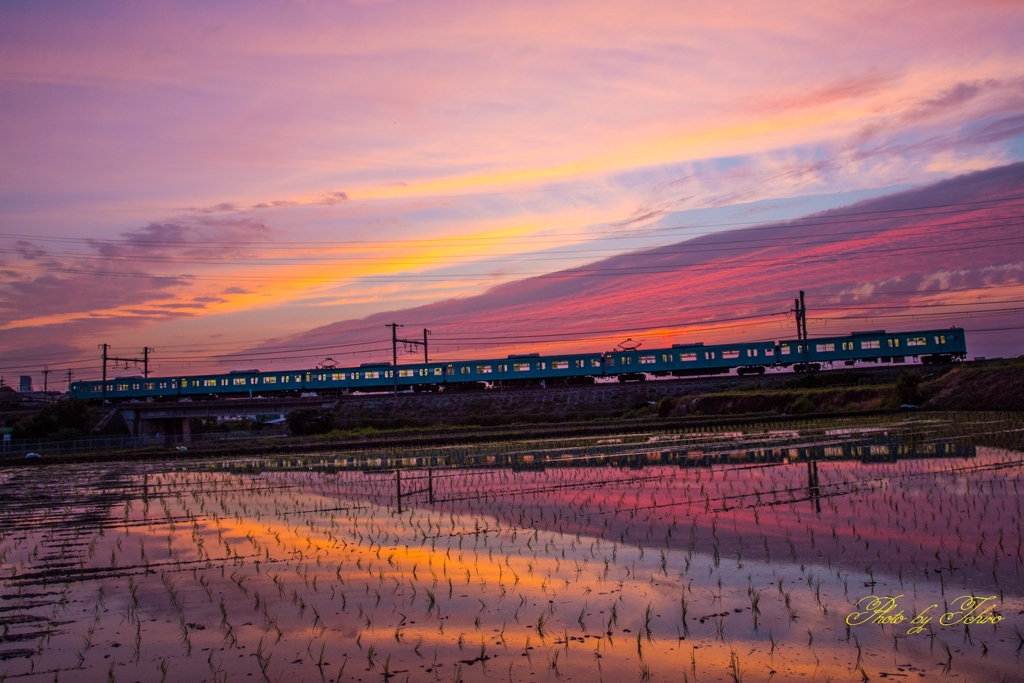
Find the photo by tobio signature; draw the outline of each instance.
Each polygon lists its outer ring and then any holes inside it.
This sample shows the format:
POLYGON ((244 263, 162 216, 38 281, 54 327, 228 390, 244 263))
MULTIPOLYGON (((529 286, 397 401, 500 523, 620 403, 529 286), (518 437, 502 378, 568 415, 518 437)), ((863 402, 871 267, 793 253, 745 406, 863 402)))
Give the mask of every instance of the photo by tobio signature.
POLYGON ((898 606, 897 601, 904 596, 902 594, 897 596, 867 596, 857 601, 856 606, 860 611, 853 611, 847 616, 845 621, 848 626, 879 625, 901 625, 909 619, 911 626, 906 633, 910 635, 920 634, 928 628, 934 617, 938 615, 938 625, 945 627, 959 625, 994 625, 999 623, 1005 618, 994 611, 996 596, 983 597, 970 595, 960 596, 951 602, 946 612, 940 614, 935 611, 939 604, 933 604, 908 618, 898 606))

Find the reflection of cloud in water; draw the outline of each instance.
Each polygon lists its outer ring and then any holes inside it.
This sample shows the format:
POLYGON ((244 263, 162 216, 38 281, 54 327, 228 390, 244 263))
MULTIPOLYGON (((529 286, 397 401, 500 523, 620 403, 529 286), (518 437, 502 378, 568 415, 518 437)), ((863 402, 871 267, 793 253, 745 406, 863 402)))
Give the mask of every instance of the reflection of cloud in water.
MULTIPOLYGON (((12 474, 2 565, 10 621, 0 651, 2 672, 68 676, 160 680, 162 663, 171 681, 247 676, 287 679, 344 679, 425 680, 542 679, 633 680, 648 671, 652 680, 726 679, 737 665, 749 680, 807 678, 841 680, 887 673, 941 673, 939 650, 927 634, 906 636, 907 627, 845 626, 844 618, 866 594, 898 595, 907 616, 974 590, 1018 604, 1022 593, 1014 554, 1021 530, 1009 524, 1021 462, 1016 454, 986 450, 970 460, 931 459, 889 463, 821 462, 820 485, 862 484, 841 495, 825 498, 820 515, 806 501, 788 502, 774 493, 807 486, 803 464, 760 468, 586 468, 523 472, 484 470, 436 477, 437 497, 463 498, 403 512, 379 504, 393 494, 394 478, 380 473, 269 472, 249 474, 203 471, 165 471, 151 465, 102 465, 26 470, 12 474), (743 495, 762 501, 723 511, 708 502, 743 495)), ((1002 603, 1003 627, 975 627, 967 640, 963 627, 935 628, 936 640, 950 644, 954 671, 977 681, 998 678, 1013 661, 1004 632, 1017 611, 1002 603)))

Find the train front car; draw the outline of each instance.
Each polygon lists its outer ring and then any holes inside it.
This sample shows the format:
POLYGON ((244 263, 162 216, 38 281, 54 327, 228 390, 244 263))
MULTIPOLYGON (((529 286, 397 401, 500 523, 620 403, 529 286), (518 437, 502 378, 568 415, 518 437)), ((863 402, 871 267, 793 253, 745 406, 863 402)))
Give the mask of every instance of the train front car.
POLYGON ((905 363, 908 359, 919 360, 924 364, 950 362, 963 359, 966 355, 965 331, 961 328, 890 333, 883 330, 857 331, 845 336, 821 337, 805 340, 793 339, 780 341, 778 347, 779 362, 784 366, 792 366, 795 371, 817 370, 826 365, 830 367, 838 363, 850 366, 860 363, 905 363))

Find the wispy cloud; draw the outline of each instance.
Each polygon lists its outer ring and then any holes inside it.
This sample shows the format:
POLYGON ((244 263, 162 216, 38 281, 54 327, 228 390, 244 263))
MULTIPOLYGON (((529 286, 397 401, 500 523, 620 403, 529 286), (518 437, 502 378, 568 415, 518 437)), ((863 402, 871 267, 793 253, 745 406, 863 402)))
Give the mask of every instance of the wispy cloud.
MULTIPOLYGON (((282 336, 341 318, 456 297, 461 301, 508 280, 583 265, 620 251, 657 246, 769 216, 795 218, 809 206, 841 206, 844 194, 879 193, 1019 160, 1024 153, 1024 9, 1017 3, 800 4, 783 9, 747 0, 738 5, 586 2, 500 4, 455 0, 449 3, 277 4, 135 7, 88 5, 73 10, 31 5, 5 6, 0 39, 0 141, 5 163, 0 165, 0 326, 36 331, 37 336, 95 334, 79 317, 101 318, 128 337, 282 336), (706 225, 689 233, 671 230, 699 216, 706 225)), ((573 284, 578 295, 597 286, 593 277, 573 284)), ((657 292, 670 286, 652 274, 644 284, 657 292)), ((95 338, 75 337, 74 344, 93 346, 95 338)))

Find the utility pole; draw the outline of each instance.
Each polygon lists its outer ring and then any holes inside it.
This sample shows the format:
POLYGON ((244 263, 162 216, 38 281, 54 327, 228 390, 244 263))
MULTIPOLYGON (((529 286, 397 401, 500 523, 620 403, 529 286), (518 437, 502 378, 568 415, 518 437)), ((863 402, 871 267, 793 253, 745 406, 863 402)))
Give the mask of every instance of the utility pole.
POLYGON ((67 376, 68 390, 70 393, 70 387, 73 375, 73 371, 69 368, 67 371, 67 376))
POLYGON ((804 299, 805 293, 802 289, 799 293, 799 298, 794 300, 795 307, 793 311, 795 314, 798 336, 798 340, 802 341, 802 350, 804 371, 809 371, 808 363, 809 359, 808 336, 806 318, 806 307, 804 299))
POLYGON ((42 374, 44 378, 44 401, 48 390, 48 375, 51 371, 48 368, 48 366, 44 366, 44 369, 42 370, 42 374))
POLYGON ((101 344, 102 350, 102 402, 106 404, 107 396, 106 369, 107 369, 107 353, 109 345, 105 343, 101 344))
POLYGON ((806 315, 806 307, 804 299, 805 292, 801 289, 799 293, 800 309, 800 317, 802 328, 803 336, 802 338, 806 341, 808 337, 806 315))
POLYGON ((103 366, 102 373, 102 379, 103 383, 102 396, 104 403, 107 398, 107 386, 106 382, 107 376, 107 366, 108 362, 112 362, 116 363, 121 362, 125 363, 125 368, 130 363, 137 365, 142 362, 144 370, 144 377, 148 379, 148 364, 149 352, 156 350, 149 347, 143 347, 143 358, 122 358, 110 356, 107 354, 111 346, 105 343, 100 345, 102 349, 102 362, 103 366))
POLYGON ((423 346, 424 354, 424 364, 429 363, 428 344, 428 336, 432 332, 424 327, 423 332, 423 341, 417 340, 397 338, 397 328, 404 326, 394 323, 384 325, 392 329, 392 342, 393 358, 392 362, 394 377, 394 392, 397 396, 398 389, 397 374, 397 345, 400 341, 406 348, 406 352, 411 350, 407 347, 423 346))
MULTIPOLYGON (((394 395, 397 396, 398 390, 397 359, 397 328, 402 326, 395 323, 392 323, 385 326, 392 328, 392 344, 393 358, 392 363, 393 391, 394 395)), ((400 497, 399 499, 399 507, 400 505, 400 497)))

